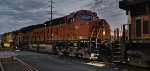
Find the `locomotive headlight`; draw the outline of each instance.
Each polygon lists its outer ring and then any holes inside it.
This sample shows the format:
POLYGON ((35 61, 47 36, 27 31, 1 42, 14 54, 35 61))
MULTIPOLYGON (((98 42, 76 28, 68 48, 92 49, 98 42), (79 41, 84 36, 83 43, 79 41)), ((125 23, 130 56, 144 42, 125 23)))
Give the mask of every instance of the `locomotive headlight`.
POLYGON ((91 57, 94 57, 95 53, 91 53, 91 57))
POLYGON ((127 58, 128 62, 130 62, 130 58, 127 58))
POLYGON ((99 57, 98 56, 96 53, 91 53, 90 59, 95 60, 99 57))
POLYGON ((91 52, 91 57, 94 57, 99 55, 100 54, 92 53, 91 52))

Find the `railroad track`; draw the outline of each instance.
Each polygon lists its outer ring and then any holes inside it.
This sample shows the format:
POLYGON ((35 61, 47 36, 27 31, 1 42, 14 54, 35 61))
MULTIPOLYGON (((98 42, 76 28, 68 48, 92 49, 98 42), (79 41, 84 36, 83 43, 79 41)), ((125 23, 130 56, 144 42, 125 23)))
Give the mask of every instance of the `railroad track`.
POLYGON ((12 58, 1 58, 0 61, 0 71, 38 71, 38 70, 24 62, 19 59, 15 57, 10 57, 12 58))
MULTIPOLYGON (((92 61, 84 59, 75 58, 67 57, 62 57, 54 56, 61 59, 67 61, 75 62, 88 65, 100 68, 106 69, 114 69, 118 71, 150 71, 150 69, 140 67, 128 65, 127 64, 117 63, 108 62, 98 61, 92 61)), ((112 71, 110 70, 108 70, 110 71, 112 71)), ((113 71, 115 70, 112 70, 113 71)))
POLYGON ((0 71, 4 71, 4 69, 1 62, 0 63, 0 71))

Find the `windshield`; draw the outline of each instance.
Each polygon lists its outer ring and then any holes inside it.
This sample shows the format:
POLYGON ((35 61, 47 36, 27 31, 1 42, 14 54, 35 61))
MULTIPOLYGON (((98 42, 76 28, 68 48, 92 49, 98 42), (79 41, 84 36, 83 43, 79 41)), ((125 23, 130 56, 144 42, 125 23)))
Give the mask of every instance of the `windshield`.
POLYGON ((82 15, 84 14, 80 15, 80 17, 82 20, 86 20, 90 21, 93 20, 93 16, 87 15, 82 15))

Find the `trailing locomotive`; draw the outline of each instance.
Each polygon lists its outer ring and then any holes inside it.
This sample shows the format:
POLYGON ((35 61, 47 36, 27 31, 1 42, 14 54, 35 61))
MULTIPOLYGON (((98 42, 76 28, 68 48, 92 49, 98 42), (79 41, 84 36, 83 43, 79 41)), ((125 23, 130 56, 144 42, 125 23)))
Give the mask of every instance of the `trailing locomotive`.
POLYGON ((131 65, 141 66, 148 67, 149 64, 150 66, 150 47, 149 49, 150 45, 150 1, 148 0, 124 0, 120 2, 120 8, 126 10, 127 12, 128 17, 129 15, 129 23, 124 25, 123 26, 123 35, 121 44, 123 44, 121 54, 121 59, 122 61, 125 60, 131 65), (128 34, 124 31, 128 30, 128 34), (129 27, 128 28, 128 29, 125 28, 129 27))
POLYGON ((24 49, 28 48, 28 50, 41 52, 48 53, 63 55, 67 55, 69 56, 86 58, 93 59, 97 59, 99 54, 98 49, 98 45, 102 42, 110 39, 110 27, 108 23, 103 19, 99 19, 96 13, 86 10, 79 10, 81 11, 74 12, 66 16, 48 21, 42 24, 34 25, 22 28, 22 29, 15 31, 14 30, 15 36, 15 46, 20 47, 24 47, 24 49))
POLYGON ((10 33, 6 33, 1 36, 1 46, 7 48, 13 47, 13 33, 9 32, 10 33))

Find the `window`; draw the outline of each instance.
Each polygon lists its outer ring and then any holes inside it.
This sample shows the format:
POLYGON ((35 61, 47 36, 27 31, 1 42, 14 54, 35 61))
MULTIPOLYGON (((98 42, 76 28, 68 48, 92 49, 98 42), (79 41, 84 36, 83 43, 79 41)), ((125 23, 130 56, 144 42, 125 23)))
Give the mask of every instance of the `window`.
POLYGON ((136 37, 141 37, 141 19, 137 19, 136 22, 136 37))
POLYGON ((149 30, 148 26, 149 27, 148 23, 149 25, 148 21, 143 21, 143 34, 149 34, 148 28, 149 30))
POLYGON ((72 17, 74 18, 69 18, 68 21, 68 23, 75 22, 76 18, 72 17))
POLYGON ((93 17, 89 15, 80 15, 80 17, 82 20, 86 20, 89 21, 93 20, 93 17))
POLYGON ((75 18, 72 18, 72 22, 75 22, 75 18))
POLYGON ((67 22, 70 23, 71 22, 71 18, 69 18, 67 22))

